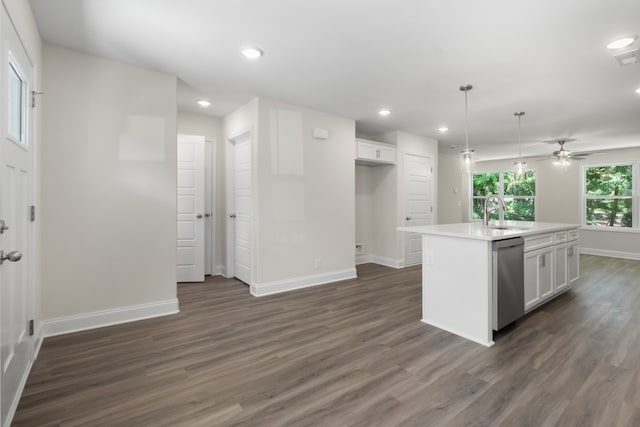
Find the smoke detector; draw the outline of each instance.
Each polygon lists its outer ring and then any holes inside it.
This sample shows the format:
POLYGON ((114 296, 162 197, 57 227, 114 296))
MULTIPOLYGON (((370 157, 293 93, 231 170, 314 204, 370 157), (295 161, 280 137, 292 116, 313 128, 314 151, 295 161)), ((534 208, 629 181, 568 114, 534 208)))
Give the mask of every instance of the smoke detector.
POLYGON ((634 65, 640 62, 640 50, 636 49, 615 55, 614 57, 620 66, 634 65))

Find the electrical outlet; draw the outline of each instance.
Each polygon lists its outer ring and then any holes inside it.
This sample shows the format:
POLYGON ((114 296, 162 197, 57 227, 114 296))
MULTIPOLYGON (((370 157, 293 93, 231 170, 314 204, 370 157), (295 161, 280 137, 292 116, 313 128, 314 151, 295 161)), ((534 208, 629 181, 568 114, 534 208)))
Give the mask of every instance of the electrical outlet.
POLYGON ((321 260, 320 258, 316 258, 315 261, 315 269, 320 269, 321 265, 321 260))
POLYGON ((426 251, 424 254, 424 264, 427 265, 433 265, 433 252, 429 251, 426 251))

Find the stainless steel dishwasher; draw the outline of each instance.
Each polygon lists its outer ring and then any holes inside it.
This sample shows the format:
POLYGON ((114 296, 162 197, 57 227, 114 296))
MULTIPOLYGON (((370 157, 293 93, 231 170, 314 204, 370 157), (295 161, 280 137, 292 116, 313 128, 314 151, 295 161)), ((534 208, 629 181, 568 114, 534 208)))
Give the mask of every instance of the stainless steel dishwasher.
POLYGON ((524 315, 524 239, 520 237, 501 240, 492 242, 493 268, 493 329, 498 331, 524 315))

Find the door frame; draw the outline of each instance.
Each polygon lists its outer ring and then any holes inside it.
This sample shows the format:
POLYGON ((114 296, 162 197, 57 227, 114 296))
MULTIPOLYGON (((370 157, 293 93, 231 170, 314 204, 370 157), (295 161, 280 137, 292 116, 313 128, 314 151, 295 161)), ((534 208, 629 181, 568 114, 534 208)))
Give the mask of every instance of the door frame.
POLYGON ((207 246, 210 246, 210 255, 209 259, 211 270, 207 273, 207 261, 205 258, 205 276, 208 274, 213 275, 218 274, 219 267, 216 263, 216 231, 218 211, 217 206, 216 192, 217 182, 217 142, 215 138, 207 139, 205 136, 205 255, 207 251, 207 246), (210 234, 207 233, 207 227, 206 214, 209 213, 210 234), (206 172, 208 163, 210 170, 210 180, 207 179, 206 172), (206 157, 207 146, 210 146, 210 156, 206 157), (211 199, 207 210, 207 197, 211 199), (207 186, 210 186, 210 191, 207 193, 207 186))
MULTIPOLYGON (((235 157, 235 144, 249 140, 252 162, 252 171, 255 170, 254 148, 252 137, 252 129, 248 128, 227 139, 225 145, 225 159, 226 163, 225 172, 225 187, 226 191, 225 210, 226 250, 226 261, 224 277, 231 278, 235 277, 235 223, 230 216, 235 210, 235 193, 234 189, 235 157)), ((254 258, 252 255, 251 260, 251 281, 248 285, 253 285, 254 269, 254 258)), ((255 233, 251 232, 251 250, 254 252, 255 233)), ((255 176, 252 172, 252 190, 254 190, 255 176)), ((255 217, 255 213, 252 208, 252 230, 254 226, 253 222, 255 217)), ((252 192, 252 205, 253 203, 253 196, 256 192, 252 192)))

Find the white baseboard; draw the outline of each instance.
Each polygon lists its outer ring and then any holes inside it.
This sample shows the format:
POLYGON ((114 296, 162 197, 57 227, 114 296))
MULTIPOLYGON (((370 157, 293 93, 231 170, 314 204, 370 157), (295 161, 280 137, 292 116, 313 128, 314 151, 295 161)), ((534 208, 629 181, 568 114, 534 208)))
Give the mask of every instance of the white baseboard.
POLYGON ((580 253, 583 254, 601 256, 618 258, 634 260, 640 260, 640 253, 628 252, 616 251, 606 250, 594 248, 590 248, 580 247, 580 253))
POLYGON ((258 297, 314 286, 320 285, 333 282, 350 279, 357 277, 355 268, 349 269, 295 278, 259 284, 252 284, 250 287, 251 294, 258 297))
POLYGON ((33 361, 29 361, 26 369, 23 376, 20 381, 17 392, 7 414, 5 425, 10 426, 11 424, 24 390, 30 372, 33 365, 33 361))
POLYGON ((423 318, 421 322, 426 324, 443 330, 466 339, 477 343, 482 345, 486 347, 490 347, 495 344, 493 340, 488 341, 475 337, 469 335, 448 327, 442 325, 435 322, 430 321, 423 318))
POLYGON ((216 275, 220 275, 226 277, 226 266, 224 265, 217 265, 216 268, 216 275))
POLYGON ((33 351, 33 360, 37 359, 38 355, 44 339, 41 325, 41 321, 37 328, 34 336, 33 351))
POLYGON ((356 265, 364 264, 367 263, 371 263, 371 255, 365 254, 357 254, 356 257, 356 265))
POLYGON ((371 262, 385 266, 394 268, 398 269, 404 267, 404 260, 402 259, 394 259, 371 255, 370 258, 370 262, 371 262))
POLYGON ((59 335, 103 327, 140 320, 179 313, 179 304, 177 299, 171 299, 154 303, 138 305, 89 313, 78 315, 51 319, 41 321, 38 329, 41 331, 40 337, 44 338, 59 335))

